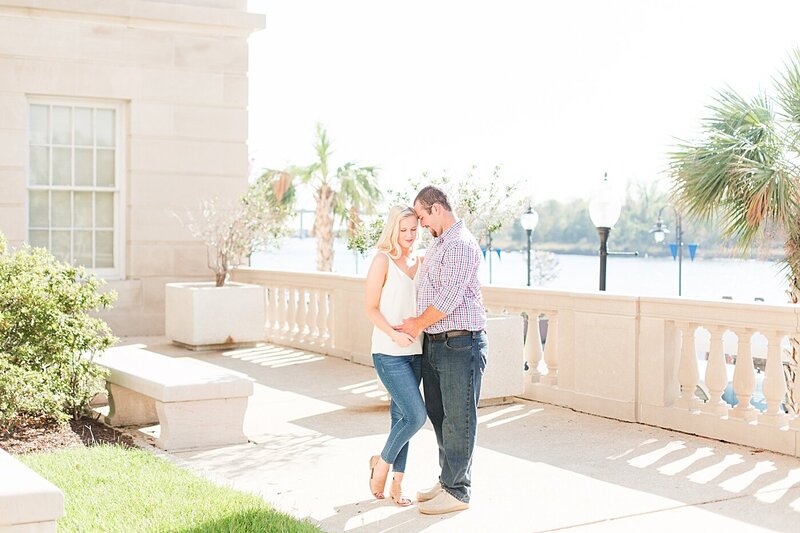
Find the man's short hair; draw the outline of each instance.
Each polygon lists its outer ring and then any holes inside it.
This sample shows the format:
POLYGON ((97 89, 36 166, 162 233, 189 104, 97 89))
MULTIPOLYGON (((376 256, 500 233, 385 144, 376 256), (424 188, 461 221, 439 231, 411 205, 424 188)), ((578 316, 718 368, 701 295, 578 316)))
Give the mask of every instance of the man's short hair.
POLYGON ((437 187, 429 185, 422 188, 417 195, 414 201, 415 205, 418 201, 426 211, 430 212, 433 205, 436 203, 440 204, 447 212, 452 212, 452 208, 450 204, 446 193, 437 187))

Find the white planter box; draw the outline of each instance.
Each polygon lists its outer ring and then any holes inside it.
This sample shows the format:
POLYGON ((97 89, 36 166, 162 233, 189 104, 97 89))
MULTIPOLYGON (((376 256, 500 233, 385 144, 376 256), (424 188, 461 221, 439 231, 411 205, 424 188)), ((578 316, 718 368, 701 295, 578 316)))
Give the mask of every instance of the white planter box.
POLYGON ((522 395, 524 388, 523 321, 522 316, 510 316, 488 315, 486 329, 488 340, 488 348, 487 365, 484 373, 481 390, 481 403, 496 403, 498 399, 522 395))
POLYGON ((205 349, 225 348, 264 341, 265 315, 265 290, 262 286, 229 282, 223 287, 216 287, 213 282, 193 283, 170 283, 166 285, 165 304, 165 328, 167 337, 177 344, 196 350, 205 349))

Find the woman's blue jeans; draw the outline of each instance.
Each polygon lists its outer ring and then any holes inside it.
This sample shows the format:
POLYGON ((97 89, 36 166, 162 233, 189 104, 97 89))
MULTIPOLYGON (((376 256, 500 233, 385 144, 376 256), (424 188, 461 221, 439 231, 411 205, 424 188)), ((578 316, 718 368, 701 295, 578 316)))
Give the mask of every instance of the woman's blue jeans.
POLYGON ((421 355, 398 356, 375 353, 372 358, 378 375, 391 397, 390 409, 391 417, 391 429, 381 455, 384 461, 393 465, 394 472, 405 472, 405 468, 410 440, 424 424, 426 420, 426 408, 420 392, 421 370, 421 355))

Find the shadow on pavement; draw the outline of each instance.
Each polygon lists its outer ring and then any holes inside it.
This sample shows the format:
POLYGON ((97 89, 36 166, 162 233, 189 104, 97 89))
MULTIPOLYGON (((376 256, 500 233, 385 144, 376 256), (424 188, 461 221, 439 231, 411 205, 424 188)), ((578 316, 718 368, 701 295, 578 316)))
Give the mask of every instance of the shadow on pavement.
MULTIPOLYGON (((643 519, 651 528, 661 514, 682 520, 681 508, 689 507, 687 516, 713 516, 776 531, 796 531, 800 516, 800 461, 795 458, 646 426, 587 415, 551 405, 522 401, 514 404, 480 408, 474 480, 477 495, 483 491, 483 506, 495 506, 489 514, 525 513, 532 522, 519 531, 544 530, 583 525, 589 528, 603 524, 634 527, 643 519), (569 516, 555 516, 554 508, 569 508, 569 516)), ((264 434, 254 435, 246 454, 221 450, 203 458, 205 466, 231 479, 269 463, 272 470, 291 467, 298 457, 311 462, 315 455, 342 456, 342 463, 333 478, 357 471, 362 478, 368 450, 380 445, 388 430, 388 405, 371 368, 316 354, 269 345, 257 348, 214 354, 182 354, 250 375, 262 389, 269 406, 263 416, 276 416, 264 434), (313 408, 279 419, 299 397, 313 408), (369 440, 355 453, 351 446, 361 438, 369 440)), ((381 511, 379 526, 368 517, 384 504, 362 501, 334 507, 334 514, 317 520, 327 531, 421 531, 457 516, 425 517, 414 508, 381 511)), ((149 349, 177 356, 173 348, 156 346, 149 349)), ((425 458, 428 471, 435 470, 435 458, 425 458)), ((429 445, 416 453, 434 454, 429 445)), ((298 483, 314 483, 313 476, 298 483)), ((204 456, 184 454, 187 458, 204 456)))

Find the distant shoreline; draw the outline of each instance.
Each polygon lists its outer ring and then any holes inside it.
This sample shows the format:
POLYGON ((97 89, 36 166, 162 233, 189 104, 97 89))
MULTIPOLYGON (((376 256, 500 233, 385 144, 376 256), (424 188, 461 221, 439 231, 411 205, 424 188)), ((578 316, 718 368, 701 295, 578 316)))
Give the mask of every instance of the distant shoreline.
MULTIPOLYGON (((779 262, 783 260, 783 250, 756 251, 743 255, 729 248, 721 247, 709 248, 700 246, 697 251, 697 258, 706 260, 717 259, 737 259, 767 261, 779 262)), ((598 254, 599 242, 590 244, 586 243, 573 244, 567 243, 539 243, 533 242, 532 249, 560 254, 593 256, 598 254)), ((672 257, 668 246, 664 246, 659 252, 655 253, 648 251, 640 254, 644 257, 672 257)), ((506 251, 526 252, 526 248, 520 248, 515 242, 513 247, 505 247, 495 242, 492 249, 506 251)), ((689 258, 689 250, 684 246, 684 258, 689 258)), ((612 242, 608 249, 615 251, 612 242)))

